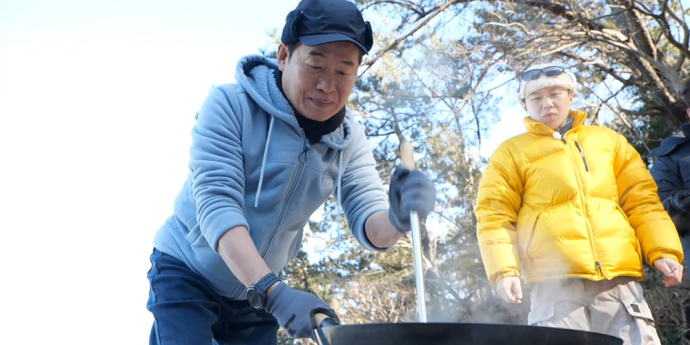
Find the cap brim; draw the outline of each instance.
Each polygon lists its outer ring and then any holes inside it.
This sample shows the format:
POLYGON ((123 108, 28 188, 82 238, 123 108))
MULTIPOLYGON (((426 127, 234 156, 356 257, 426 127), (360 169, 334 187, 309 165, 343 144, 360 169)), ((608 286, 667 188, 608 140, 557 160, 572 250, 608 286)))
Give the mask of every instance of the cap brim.
POLYGON ((329 43, 342 41, 346 41, 350 42, 354 44, 365 54, 367 54, 367 51, 365 47, 354 39, 346 35, 338 33, 330 33, 332 34, 309 35, 299 37, 300 41, 305 45, 310 46, 315 46, 329 43))

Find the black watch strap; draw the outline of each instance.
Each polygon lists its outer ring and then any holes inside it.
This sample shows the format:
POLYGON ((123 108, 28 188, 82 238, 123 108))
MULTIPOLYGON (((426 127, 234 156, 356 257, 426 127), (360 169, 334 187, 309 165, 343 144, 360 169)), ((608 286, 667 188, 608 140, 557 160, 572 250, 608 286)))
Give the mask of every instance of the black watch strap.
POLYGON ((263 277, 256 283, 253 286, 264 296, 266 296, 267 291, 272 285, 280 280, 275 274, 271 272, 263 277))
POLYGON ((256 310, 263 309, 267 301, 267 290, 274 284, 281 280, 273 273, 269 273, 263 277, 256 283, 248 287, 247 292, 247 299, 250 305, 252 305, 256 310))

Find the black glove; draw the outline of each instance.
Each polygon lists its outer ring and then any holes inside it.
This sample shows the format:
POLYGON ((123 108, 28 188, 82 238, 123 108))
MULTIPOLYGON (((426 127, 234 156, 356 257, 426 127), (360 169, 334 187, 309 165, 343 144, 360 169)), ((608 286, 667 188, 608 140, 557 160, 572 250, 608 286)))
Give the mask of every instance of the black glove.
POLYGON ((421 221, 433 210, 436 199, 436 190, 430 179, 422 172, 418 170, 410 170, 403 168, 397 168, 392 176, 389 191, 390 206, 389 215, 389 219, 397 230, 404 233, 410 231, 411 227, 410 220, 410 211, 416 211, 421 221))
POLYGON ((690 212, 690 190, 684 190, 675 194, 672 199, 671 206, 675 208, 681 212, 690 212))
POLYGON ((314 339, 314 328, 312 321, 315 313, 321 313, 327 315, 333 319, 339 321, 338 317, 332 309, 316 296, 310 293, 293 289, 284 283, 280 281, 269 295, 266 304, 265 309, 276 318, 279 324, 287 334, 294 338, 310 338, 314 339))

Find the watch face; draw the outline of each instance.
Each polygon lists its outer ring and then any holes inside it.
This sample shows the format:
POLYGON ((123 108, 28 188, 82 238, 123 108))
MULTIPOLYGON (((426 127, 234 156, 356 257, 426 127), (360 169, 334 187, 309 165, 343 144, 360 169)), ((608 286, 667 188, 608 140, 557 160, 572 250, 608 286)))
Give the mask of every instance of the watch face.
POLYGON ((263 307, 263 303, 261 293, 257 290, 252 287, 247 290, 247 300, 254 308, 259 309, 263 307))

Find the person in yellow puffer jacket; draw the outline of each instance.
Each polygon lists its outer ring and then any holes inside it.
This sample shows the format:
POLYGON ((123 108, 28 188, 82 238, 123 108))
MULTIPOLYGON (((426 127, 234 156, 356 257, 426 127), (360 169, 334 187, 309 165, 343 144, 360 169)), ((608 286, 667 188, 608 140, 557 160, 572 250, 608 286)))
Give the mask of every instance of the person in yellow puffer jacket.
POLYGON ((475 210, 478 222, 477 234, 483 262, 490 282, 497 287, 498 294, 508 302, 520 303, 522 296, 521 276, 532 289, 528 324, 533 325, 574 329, 609 334, 623 339, 626 344, 660 344, 651 313, 638 280, 642 278, 643 259, 664 273, 666 286, 678 284, 682 278, 683 251, 675 227, 659 200, 655 183, 636 150, 620 135, 605 127, 583 125, 588 114, 570 109, 576 87, 575 76, 556 64, 547 64, 530 67, 520 77, 519 98, 528 115, 523 122, 528 132, 504 141, 492 155, 481 179, 475 210))

